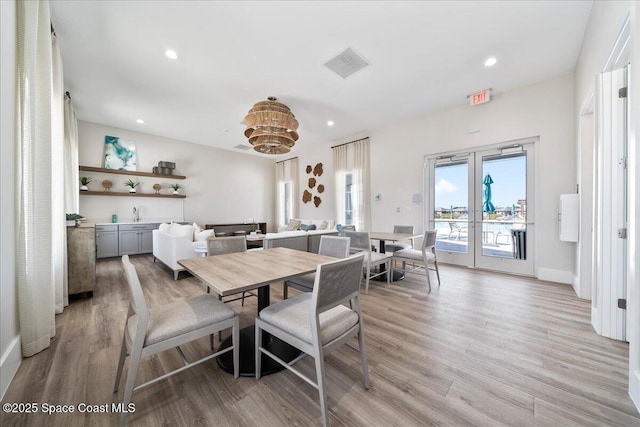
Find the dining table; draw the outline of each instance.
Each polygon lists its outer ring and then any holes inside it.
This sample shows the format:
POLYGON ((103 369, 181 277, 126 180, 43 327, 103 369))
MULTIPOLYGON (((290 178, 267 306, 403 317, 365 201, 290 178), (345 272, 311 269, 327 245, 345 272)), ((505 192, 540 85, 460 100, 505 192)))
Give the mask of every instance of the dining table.
MULTIPOLYGON (((370 240, 379 240, 379 253, 386 253, 386 241, 394 242, 404 240, 411 240, 423 236, 419 234, 401 233, 385 232, 369 232, 370 240)), ((395 270, 391 281, 396 281, 404 279, 404 274, 395 270)), ((386 281, 386 274, 381 274, 373 278, 373 280, 386 281)), ((385 271, 385 265, 382 263, 380 267, 381 271, 385 271)))
MULTIPOLYGON (((179 260, 178 263, 194 276, 201 280, 213 293, 223 297, 257 289, 258 313, 270 304, 270 285, 294 277, 314 272, 319 264, 335 261, 336 258, 282 247, 274 248, 179 260)), ((240 329, 240 376, 255 376, 255 334, 253 326, 240 329)), ((263 346, 286 362, 290 362, 300 355, 301 351, 263 331, 263 346)), ((262 365, 262 376, 285 369, 281 365, 263 354, 262 365)), ((233 373, 232 351, 217 357, 218 364, 226 371, 233 373)), ((220 350, 232 345, 230 336, 220 344, 220 350)))

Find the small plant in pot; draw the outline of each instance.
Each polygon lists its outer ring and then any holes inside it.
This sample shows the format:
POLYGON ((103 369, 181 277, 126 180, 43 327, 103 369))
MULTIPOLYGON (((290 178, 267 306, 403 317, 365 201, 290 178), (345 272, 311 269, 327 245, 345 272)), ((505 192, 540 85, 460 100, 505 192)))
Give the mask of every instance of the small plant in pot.
POLYGON ((175 195, 179 195, 179 189, 183 187, 181 185, 176 183, 177 184, 171 184, 170 187, 174 190, 173 193, 175 195))
POLYGON ((71 227, 76 226, 79 222, 80 220, 84 219, 84 217, 78 214, 74 213, 71 214, 67 213, 66 216, 66 225, 71 227))
POLYGON ((129 192, 131 193, 135 193, 136 191, 136 187, 141 183, 139 182, 135 182, 131 179, 130 179, 124 183, 126 185, 124 186, 130 187, 129 192))
POLYGON ((88 187, 87 187, 90 182, 93 182, 93 178, 91 177, 84 177, 84 176, 79 178, 80 184, 81 184, 80 189, 82 191, 88 191, 88 187))

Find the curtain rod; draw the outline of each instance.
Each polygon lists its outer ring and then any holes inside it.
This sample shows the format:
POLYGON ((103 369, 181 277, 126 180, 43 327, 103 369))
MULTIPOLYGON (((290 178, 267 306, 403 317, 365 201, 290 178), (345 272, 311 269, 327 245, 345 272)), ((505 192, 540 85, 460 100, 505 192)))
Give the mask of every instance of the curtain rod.
POLYGON ((297 156, 289 159, 288 159, 280 161, 277 161, 276 164, 279 163, 281 163, 295 159, 299 158, 297 156))
POLYGON ((354 143, 368 139, 369 139, 369 137, 365 137, 363 138, 362 138, 352 141, 341 144, 336 145, 331 147, 332 149, 335 148, 350 144, 354 143))

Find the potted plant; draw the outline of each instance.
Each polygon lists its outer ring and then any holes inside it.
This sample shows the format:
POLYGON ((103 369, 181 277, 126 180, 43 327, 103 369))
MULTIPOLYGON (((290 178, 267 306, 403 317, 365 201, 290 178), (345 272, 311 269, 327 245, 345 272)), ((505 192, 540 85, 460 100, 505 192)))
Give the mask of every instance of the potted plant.
POLYGON ((136 187, 141 183, 139 182, 135 182, 131 179, 130 179, 124 183, 126 187, 127 186, 130 187, 129 192, 131 193, 135 193, 136 191, 136 187))
POLYGON ((175 195, 179 195, 179 189, 183 187, 180 184, 176 183, 175 184, 171 184, 170 187, 174 190, 173 193, 175 195))
POLYGON ((66 225, 72 227, 77 225, 81 219, 84 219, 84 217, 78 214, 73 213, 71 214, 67 213, 66 216, 66 225))
POLYGON ((88 191, 88 189, 87 185, 94 180, 93 179, 92 177, 84 177, 84 176, 79 178, 80 184, 81 184, 80 189, 82 191, 88 191))

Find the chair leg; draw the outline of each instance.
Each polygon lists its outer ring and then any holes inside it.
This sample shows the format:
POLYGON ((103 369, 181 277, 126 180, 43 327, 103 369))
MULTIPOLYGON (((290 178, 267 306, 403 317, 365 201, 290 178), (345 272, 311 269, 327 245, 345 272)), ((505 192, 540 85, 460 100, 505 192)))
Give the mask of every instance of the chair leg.
POLYGON ((424 266, 425 270, 425 272, 428 284, 429 292, 431 292, 431 283, 429 273, 428 262, 425 262, 424 266))
POLYGON ((179 271, 174 271, 174 281, 177 281, 178 277, 179 271))
POLYGON ((365 294, 368 294, 370 277, 370 266, 368 262, 366 265, 366 279, 365 290, 365 294))
POLYGON ((364 334, 361 322, 360 329, 358 334, 360 357, 361 355, 361 361, 363 373, 364 384, 366 389, 370 389, 369 375, 368 368, 366 352, 366 347, 364 338, 364 334))
POLYGON ((315 361, 317 378, 317 382, 323 423, 323 427, 329 427, 329 415, 327 405, 327 395, 326 390, 324 384, 324 361, 322 351, 321 349, 319 353, 315 355, 315 361))
POLYGON ((234 377, 237 378, 239 377, 239 349, 240 345, 239 332, 239 319, 236 315, 232 329, 233 360, 234 368, 234 377))
MULTIPOLYGON (((126 344, 126 331, 123 335, 122 345, 120 355, 117 371, 115 383, 114 388, 114 393, 118 392, 120 382, 127 353, 126 344)), ((126 330, 126 325, 125 328, 126 330)))
MULTIPOLYGON (((140 363, 141 355, 141 348, 140 351, 134 352, 133 350, 130 359, 129 366, 126 381, 124 396, 122 403, 123 407, 127 407, 131 400, 135 383, 138 368, 140 363)), ((120 425, 124 426, 126 419, 127 413, 126 411, 121 414, 120 421, 120 425)))
POLYGON ((260 350, 262 346, 262 331, 259 326, 258 322, 256 322, 255 327, 255 373, 256 379, 260 379, 261 375, 261 359, 262 354, 260 350))
POLYGON ((288 286, 285 281, 285 283, 283 285, 283 299, 285 299, 285 301, 288 297, 288 286))
POLYGON ((437 276, 438 282, 438 286, 440 286, 440 280, 439 271, 438 267, 437 260, 434 260, 435 269, 437 276))
POLYGON ((387 285, 390 285, 391 281, 392 274, 391 269, 392 271, 392 260, 390 257, 386 263, 387 265, 386 271, 387 285))
POLYGON ((245 298, 245 296, 246 292, 243 292, 242 295, 241 302, 241 306, 244 306, 245 298))

